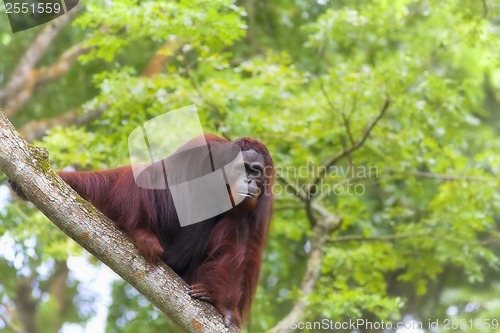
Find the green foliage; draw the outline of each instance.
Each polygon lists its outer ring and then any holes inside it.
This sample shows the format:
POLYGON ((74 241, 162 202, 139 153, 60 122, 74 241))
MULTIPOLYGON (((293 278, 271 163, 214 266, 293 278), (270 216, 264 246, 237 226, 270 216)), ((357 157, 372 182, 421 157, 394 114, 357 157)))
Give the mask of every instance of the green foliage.
POLYGON ((85 59, 96 57, 111 61, 119 50, 129 43, 146 38, 158 42, 176 39, 186 47, 193 48, 199 51, 201 57, 232 44, 236 40, 243 36, 245 27, 244 22, 239 18, 246 13, 229 0, 206 1, 205 0, 172 2, 125 0, 116 2, 109 8, 103 10, 102 5, 90 5, 86 14, 79 18, 78 22, 82 27, 93 29, 93 35, 87 45, 96 47, 85 59), (122 35, 117 34, 124 28, 123 22, 126 22, 126 34, 122 35), (96 29, 104 24, 107 29, 96 29))
POLYGON ((115 333, 133 333, 139 331, 149 333, 153 333, 161 331, 174 333, 182 331, 177 327, 156 308, 151 305, 148 300, 141 295, 133 288, 122 281, 118 281, 113 284, 112 296, 116 306, 110 307, 107 322, 107 327, 106 332, 115 333))
MULTIPOLYGON (((499 221, 500 123, 500 92, 498 4, 494 1, 453 1, 380 0, 374 1, 247 1, 244 9, 231 1, 148 1, 116 0, 108 7, 97 1, 89 1, 85 12, 68 34, 75 36, 87 31, 92 52, 83 57, 85 97, 84 111, 89 112, 104 104, 107 108, 101 117, 84 127, 57 127, 40 143, 48 148, 55 168, 98 169, 127 164, 127 136, 137 125, 153 117, 189 104, 197 105, 205 130, 233 138, 252 135, 267 144, 280 174, 302 190, 316 177, 318 168, 347 147, 361 139, 388 99, 391 105, 359 150, 338 162, 321 183, 317 203, 343 220, 340 228, 330 235, 324 247, 320 277, 311 295, 301 295, 299 289, 310 250, 311 225, 302 202, 277 181, 276 209, 249 331, 258 333, 271 327, 284 317, 299 297, 307 303, 305 320, 331 319, 337 321, 361 318, 398 321, 410 313, 424 322, 431 318, 480 319, 498 316, 499 221), (150 76, 140 74, 148 59, 165 43, 173 43, 163 72, 150 76), (355 189, 364 189, 362 194, 351 192, 355 189)), ((45 259, 79 253, 42 216, 15 202, 5 212, 0 226, 19 244, 36 236, 37 252, 45 259)), ((171 331, 172 325, 132 289, 119 282, 114 287, 107 328, 108 332, 171 331)), ((11 260, 0 263, 7 268, 1 291, 12 296, 16 274, 11 260)), ((14 43, 0 33, 0 45, 14 43)), ((16 46, 15 55, 27 44, 21 40, 16 46)))

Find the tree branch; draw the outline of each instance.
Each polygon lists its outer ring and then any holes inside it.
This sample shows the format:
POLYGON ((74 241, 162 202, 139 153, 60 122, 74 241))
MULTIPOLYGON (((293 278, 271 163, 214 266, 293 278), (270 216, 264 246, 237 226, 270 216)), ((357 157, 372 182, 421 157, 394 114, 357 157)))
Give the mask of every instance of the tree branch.
POLYGON ((306 193, 299 188, 298 188, 291 182, 281 174, 276 174, 276 177, 277 181, 281 182, 286 188, 291 190, 293 192, 294 196, 298 198, 300 201, 305 202, 308 200, 307 193, 306 193))
POLYGON ((4 112, 10 119, 26 102, 31 97, 33 92, 37 85, 48 81, 57 79, 65 74, 80 55, 87 53, 90 49, 84 46, 84 41, 72 47, 63 53, 54 64, 48 67, 39 69, 33 69, 27 74, 22 83, 22 87, 17 91, 9 94, 4 97, 4 112))
POLYGON ((35 333, 39 332, 39 328, 36 321, 36 309, 38 304, 38 300, 34 299, 32 295, 33 291, 33 286, 32 288, 33 280, 31 277, 23 276, 19 278, 16 290, 16 295, 14 301, 15 307, 18 314, 23 327, 25 332, 35 333))
POLYGON ((107 109, 108 105, 106 104, 101 104, 95 109, 85 112, 80 108, 55 116, 55 117, 38 120, 34 120, 27 123, 18 131, 26 141, 31 142, 42 137, 51 128, 55 126, 82 125, 96 119, 107 109))
POLYGON ((488 15, 488 6, 486 0, 480 0, 482 1, 483 11, 483 18, 486 18, 488 15))
POLYGON ((25 333, 25 331, 20 327, 14 323, 13 323, 12 319, 5 315, 1 313, 0 314, 0 320, 4 323, 5 327, 9 328, 11 330, 15 333, 25 333))
POLYGON ((313 235, 311 238, 311 251, 308 259, 305 273, 300 287, 301 297, 297 300, 292 309, 286 316, 271 329, 270 329, 268 333, 282 333, 291 332, 293 324, 303 318, 306 313, 307 305, 307 297, 313 292, 317 281, 321 273, 321 264, 323 257, 325 245, 330 236, 331 232, 339 228, 340 224, 340 219, 338 216, 331 214, 327 214, 327 216, 319 219, 313 229, 313 235))
POLYGON ((428 172, 411 171, 407 171, 389 170, 390 173, 398 173, 402 174, 416 177, 433 179, 447 181, 455 181, 460 180, 474 182, 485 182, 489 183, 497 181, 498 183, 499 179, 492 177, 471 176, 461 175, 439 174, 428 172))
MULTIPOLYGON (((96 119, 108 108, 108 104, 103 103, 92 110, 85 112, 80 108, 77 108, 65 113, 49 118, 31 121, 25 124, 19 131, 22 137, 29 142, 39 139, 51 128, 55 126, 82 125, 96 119)), ((52 65, 51 69, 41 70, 37 82, 38 83, 44 80, 55 79, 58 75, 62 75, 65 70, 69 69, 70 62, 76 60, 79 55, 86 53, 88 49, 84 48, 85 43, 79 43, 67 51, 61 56, 59 61, 52 65)), ((150 77, 161 72, 166 63, 171 57, 174 51, 173 49, 175 45, 173 42, 167 42, 156 52, 150 60, 146 68, 142 74, 143 77, 150 77)))
POLYGON ((433 234, 430 232, 424 232, 426 233, 404 234, 394 234, 375 236, 370 237, 361 235, 353 235, 339 236, 331 240, 330 242, 335 242, 362 241, 375 241, 373 242, 382 241, 391 241, 411 238, 424 237, 428 237, 433 234))
POLYGON ((306 299, 313 291, 321 272, 321 262, 323 257, 325 245, 329 239, 331 233, 339 228, 341 224, 341 218, 338 216, 329 212, 326 208, 315 202, 311 202, 310 196, 295 185, 282 175, 278 174, 276 176, 278 181, 282 183, 301 201, 305 204, 309 222, 313 231, 313 234, 310 240, 311 244, 311 251, 307 263, 306 269, 300 287, 301 296, 296 302, 289 313, 268 332, 271 333, 279 333, 290 332, 292 325, 305 315, 306 311, 306 299), (316 213, 317 217, 312 213, 316 213))
POLYGON ((152 265, 146 262, 125 235, 117 230, 109 219, 80 197, 65 183, 54 172, 40 150, 27 145, 19 136, 4 114, 0 110, 0 170, 19 185, 26 197, 50 219, 60 229, 121 276, 187 332, 239 332, 236 328, 225 329, 221 315, 209 304, 191 299, 187 292, 189 286, 165 264, 152 265))
POLYGON ((459 245, 478 246, 485 246, 494 243, 500 239, 500 238, 494 237, 481 241, 475 241, 471 242, 455 238, 440 235, 433 232, 419 232, 421 233, 405 234, 391 234, 375 236, 352 235, 340 236, 330 240, 329 243, 344 242, 354 241, 355 242, 381 242, 394 241, 406 239, 419 238, 424 237, 434 239, 437 241, 444 241, 452 243, 459 245))
MULTIPOLYGON (((212 102, 203 94, 199 85, 196 81, 194 77, 191 73, 190 66, 186 61, 185 63, 185 68, 186 74, 192 86, 195 90, 198 96, 207 107, 212 110, 212 112, 221 120, 214 120, 214 124, 217 129, 221 128, 224 117, 223 113, 220 108, 216 104, 212 102)), ((221 136, 228 140, 232 140, 225 132, 221 132, 221 136)))
MULTIPOLYGON (((327 92, 325 87, 323 81, 319 75, 318 78, 320 86, 320 89, 325 99, 332 110, 338 112, 341 116, 347 135, 352 145, 353 144, 355 143, 350 127, 350 120, 345 114, 345 113, 337 108, 330 99, 327 92)), ((356 104, 356 97, 354 97, 353 104, 353 108, 350 112, 354 111, 356 104)))
POLYGON ((180 48, 180 43, 174 40, 169 40, 158 49, 149 61, 142 73, 142 76, 147 77, 151 77, 163 71, 166 63, 175 53, 176 50, 180 48))
POLYGON ((65 25, 71 21, 81 6, 78 6, 68 13, 48 23, 44 29, 38 34, 33 42, 20 59, 16 67, 11 75, 11 79, 7 83, 3 91, 0 91, 0 106, 4 106, 7 100, 18 94, 22 89, 31 72, 38 61, 45 53, 56 37, 65 25))
MULTIPOLYGON (((366 127, 361 138, 355 143, 351 134, 349 136, 352 143, 350 147, 345 149, 330 160, 324 168, 320 169, 319 174, 313 182, 306 193, 292 184, 289 180, 278 174, 276 179, 292 190, 293 194, 306 205, 306 210, 308 218, 313 230, 313 235, 311 238, 311 252, 307 262, 306 270, 300 287, 301 297, 298 299, 289 313, 268 332, 271 333, 280 333, 291 332, 293 324, 301 319, 306 313, 307 298, 313 291, 320 274, 321 262, 323 257, 325 245, 330 238, 330 234, 341 226, 341 217, 331 213, 325 208, 316 202, 312 202, 313 199, 311 189, 314 188, 325 175, 327 170, 341 159, 349 155, 363 145, 373 129, 386 112, 390 104, 390 99, 387 98, 377 117, 366 127), (320 217, 318 218, 312 213, 317 213, 320 217)), ((348 119, 343 114, 344 125, 349 135, 350 133, 350 129, 348 119)), ((322 88, 323 93, 331 108, 336 109, 328 98, 323 86, 322 88)))
POLYGON ((286 186, 285 192, 288 192, 289 188, 292 192, 292 194, 305 204, 306 213, 309 221, 310 226, 313 227, 317 224, 318 218, 313 214, 316 213, 322 218, 325 219, 332 219, 335 215, 331 214, 327 209, 320 205, 311 201, 311 197, 301 189, 297 187, 285 177, 281 175, 277 174, 276 177, 277 180, 282 183, 286 186))
POLYGON ((370 134, 373 129, 379 121, 384 115, 389 107, 391 99, 387 98, 384 104, 379 113, 376 117, 365 129, 362 136, 356 143, 352 145, 348 148, 339 153, 326 163, 324 167, 320 169, 316 178, 313 182, 311 187, 314 188, 326 174, 327 170, 334 165, 340 160, 349 155, 356 150, 363 146, 370 134))
POLYGON ((69 70, 71 65, 78 59, 78 57, 89 52, 91 48, 86 46, 87 41, 83 41, 71 47, 62 53, 56 61, 48 67, 42 68, 34 71, 35 82, 34 83, 35 85, 51 80, 53 80, 60 77, 64 74, 69 70))

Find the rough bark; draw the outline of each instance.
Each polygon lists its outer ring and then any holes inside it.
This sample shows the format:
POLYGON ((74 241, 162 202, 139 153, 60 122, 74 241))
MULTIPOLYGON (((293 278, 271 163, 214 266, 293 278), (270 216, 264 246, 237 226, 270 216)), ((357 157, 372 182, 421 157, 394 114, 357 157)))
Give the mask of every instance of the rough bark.
POLYGON ((180 326, 188 332, 239 332, 235 327, 225 328, 222 322, 222 316, 209 304, 192 299, 187 295, 188 287, 186 283, 164 264, 153 265, 146 262, 126 236, 114 227, 113 223, 91 205, 80 197, 65 183, 57 175, 51 168, 46 155, 43 151, 27 144, 18 134, 0 110, 0 169, 11 179, 17 182, 28 199, 58 227, 70 237, 100 260, 133 286, 180 326))

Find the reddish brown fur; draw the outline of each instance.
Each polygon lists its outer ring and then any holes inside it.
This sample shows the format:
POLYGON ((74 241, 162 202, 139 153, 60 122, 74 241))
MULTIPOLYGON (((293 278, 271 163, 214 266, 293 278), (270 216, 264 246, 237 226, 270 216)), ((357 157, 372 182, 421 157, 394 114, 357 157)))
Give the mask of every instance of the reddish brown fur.
MULTIPOLYGON (((273 164, 269 153, 264 145, 254 139, 242 138, 234 141, 243 151, 252 149, 263 156, 266 164, 264 190, 256 202, 249 206, 238 206, 226 213, 199 223, 181 228, 175 210, 169 190, 148 190, 137 186, 130 166, 101 171, 85 172, 60 172, 59 175, 76 191, 84 198, 90 201, 130 237, 141 252, 151 263, 159 258, 164 261, 198 292, 198 298, 212 302, 226 319, 241 327, 243 319, 249 311, 257 287, 263 250, 266 241, 272 209, 272 200, 271 189, 273 173, 273 164)), ((214 135, 205 135, 208 142, 227 141, 214 135)))

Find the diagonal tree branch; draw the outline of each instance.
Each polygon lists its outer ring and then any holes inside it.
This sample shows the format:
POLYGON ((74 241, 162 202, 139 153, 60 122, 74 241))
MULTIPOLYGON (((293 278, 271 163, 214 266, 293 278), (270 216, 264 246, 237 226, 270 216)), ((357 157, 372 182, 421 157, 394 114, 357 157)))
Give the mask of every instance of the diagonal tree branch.
POLYGON ((64 75, 71 67, 71 66, 77 59, 81 55, 89 52, 90 48, 85 47, 85 42, 80 43, 75 45, 61 55, 55 63, 48 67, 39 69, 32 69, 25 78, 20 88, 14 93, 5 96, 4 101, 4 113, 10 118, 28 101, 37 85, 52 80, 54 80, 64 75))
POLYGON ((323 258, 325 245, 330 237, 331 232, 339 228, 341 222, 340 218, 336 215, 329 213, 321 207, 317 206, 320 212, 325 215, 318 220, 313 229, 313 235, 310 240, 311 244, 311 251, 307 263, 306 270, 303 277, 300 288, 301 296, 296 302, 289 313, 267 333, 282 333, 293 332, 292 326, 307 314, 307 298, 313 291, 321 273, 321 263, 323 258))
POLYGON ((169 40, 160 47, 151 58, 142 73, 142 76, 147 77, 151 77, 157 74, 162 72, 165 66, 166 62, 172 58, 175 54, 175 52, 179 49, 181 45, 178 41, 174 40, 169 40))
POLYGON ((345 149, 336 155, 326 163, 324 167, 319 169, 318 175, 312 183, 313 187, 317 185, 326 174, 328 169, 334 165, 339 161, 345 157, 349 155, 358 149, 362 147, 365 142, 373 129, 379 121, 384 115, 388 109, 390 104, 390 100, 391 99, 387 98, 383 106, 378 114, 373 121, 366 126, 360 139, 355 143, 349 147, 345 149))
MULTIPOLYGON (((346 133, 352 145, 353 143, 354 145, 354 140, 351 129, 350 128, 350 118, 346 116, 345 112, 341 110, 338 109, 331 100, 327 92, 324 84, 323 81, 320 76, 318 76, 318 80, 320 85, 320 89, 331 110, 336 112, 340 114, 346 131, 346 133)), ((356 95, 353 100, 353 107, 351 111, 351 115, 353 110, 355 110, 356 104, 356 95)))
POLYGON ((34 120, 25 124, 19 131, 19 132, 24 139, 29 142, 39 139, 46 134, 49 129, 57 126, 82 125, 98 118, 108 107, 106 104, 102 104, 94 109, 86 112, 79 108, 73 110, 54 117, 38 120, 34 120))
POLYGON ((0 170, 19 185, 28 199, 37 207, 57 226, 70 237, 107 265, 128 282, 185 330, 189 332, 239 332, 233 326, 229 330, 224 327, 221 316, 211 305, 189 298, 187 284, 167 266, 163 264, 154 265, 148 264, 124 234, 118 231, 110 220, 78 195, 54 173, 43 151, 29 146, 19 136, 4 114, 0 110, 0 170))
POLYGON ((34 84, 35 85, 59 78, 63 75, 69 70, 71 65, 77 60, 80 55, 87 54, 91 48, 86 46, 87 41, 83 41, 71 47, 60 55, 56 62, 50 66, 36 70, 34 70, 34 84))
POLYGON ((21 90, 28 79, 31 72, 38 61, 46 52, 63 27, 70 22, 82 6, 78 6, 66 14, 50 22, 46 26, 36 37, 34 41, 19 60, 18 63, 4 89, 0 93, 0 106, 4 106, 7 100, 9 100, 21 90))
POLYGON ((0 312, 0 319, 4 324, 4 325, 15 333, 25 333, 25 331, 18 324, 13 317, 13 313, 11 309, 9 309, 6 305, 2 304, 0 304, 4 309, 5 307, 6 314, 4 314, 0 312))
POLYGON ((293 324, 301 319, 306 313, 307 304, 306 299, 314 290, 316 284, 321 272, 321 263, 323 258, 325 245, 330 238, 331 233, 339 228, 341 224, 341 218, 337 215, 331 213, 325 208, 317 202, 311 202, 311 197, 282 175, 278 174, 276 176, 277 180, 286 186, 286 192, 291 191, 293 195, 306 205, 306 210, 309 222, 313 231, 313 233, 310 239, 311 249, 300 288, 301 296, 296 302, 288 314, 269 331, 269 333, 280 333, 291 332, 293 324), (316 217, 313 212, 320 216, 316 217))
MULTIPOLYGON (((308 218, 313 230, 313 234, 310 240, 311 244, 311 251, 308 259, 306 268, 300 288, 301 296, 296 302, 289 313, 268 332, 271 333, 281 333, 292 332, 293 324, 305 316, 307 308, 307 298, 313 291, 321 273, 321 262, 323 258, 325 247, 330 238, 331 233, 336 230, 341 226, 341 217, 331 213, 325 208, 316 202, 312 201, 313 197, 311 191, 312 185, 307 193, 296 187, 288 180, 278 174, 278 180, 290 188, 295 196, 305 203, 308 218), (318 219, 313 213, 319 214, 318 219)), ((365 142, 373 129, 388 109, 390 102, 390 98, 387 98, 377 117, 370 123, 366 127, 361 138, 355 143, 351 136, 352 145, 333 157, 320 172, 312 184, 316 186, 325 175, 327 169, 334 165, 340 160, 361 147, 365 142)), ((348 127, 348 122, 343 124, 348 127)), ((346 117, 343 121, 347 121, 346 117)), ((330 106, 334 107, 332 103, 330 106)))
MULTIPOLYGON (((79 107, 63 114, 58 115, 54 117, 31 121, 25 124, 19 131, 22 137, 29 142, 39 139, 46 134, 49 129, 56 126, 82 125, 98 118, 108 108, 108 104, 102 103, 92 110, 85 112, 79 107)), ((55 79, 58 75, 62 75, 64 70, 69 69, 69 65, 71 61, 75 61, 78 56, 90 51, 84 47, 85 42, 81 42, 73 47, 60 57, 60 61, 53 65, 51 70, 43 71, 46 73, 41 73, 38 81, 42 80, 55 79), (65 65, 57 64, 64 61, 65 65)), ((176 43, 171 41, 164 44, 151 58, 142 74, 143 77, 150 77, 162 71, 167 61, 171 59, 178 47, 176 43)))

